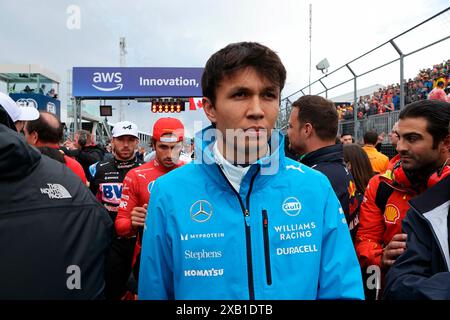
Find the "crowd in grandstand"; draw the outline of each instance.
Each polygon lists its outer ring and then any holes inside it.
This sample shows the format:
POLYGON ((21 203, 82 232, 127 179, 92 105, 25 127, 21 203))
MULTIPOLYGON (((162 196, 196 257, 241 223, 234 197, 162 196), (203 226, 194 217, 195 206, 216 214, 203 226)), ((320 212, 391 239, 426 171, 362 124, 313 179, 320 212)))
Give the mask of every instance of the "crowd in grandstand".
MULTIPOLYGON (((420 70, 417 76, 413 79, 409 78, 406 82, 405 89, 405 105, 417 101, 428 99, 432 90, 438 88, 438 84, 442 83, 442 89, 445 95, 450 95, 450 89, 449 85, 450 77, 450 59, 435 65, 431 68, 420 70)), ((391 84, 374 92, 372 95, 360 96, 357 105, 357 118, 362 119, 369 116, 393 111, 400 110, 400 86, 397 82, 396 84, 391 84)), ((341 104, 336 106, 340 120, 354 120, 354 106, 350 104, 341 104)), ((450 98, 447 96, 447 100, 450 98)))

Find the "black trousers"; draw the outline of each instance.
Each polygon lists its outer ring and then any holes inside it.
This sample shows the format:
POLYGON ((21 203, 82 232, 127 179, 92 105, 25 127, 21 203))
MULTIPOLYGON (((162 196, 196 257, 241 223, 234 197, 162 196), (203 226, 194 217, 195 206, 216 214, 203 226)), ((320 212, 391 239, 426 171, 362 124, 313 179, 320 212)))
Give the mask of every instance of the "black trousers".
POLYGON ((106 260, 105 273, 105 298, 108 300, 120 300, 124 295, 128 289, 127 284, 132 268, 132 262, 134 250, 135 249, 136 237, 130 238, 120 238, 114 237, 111 244, 106 260))

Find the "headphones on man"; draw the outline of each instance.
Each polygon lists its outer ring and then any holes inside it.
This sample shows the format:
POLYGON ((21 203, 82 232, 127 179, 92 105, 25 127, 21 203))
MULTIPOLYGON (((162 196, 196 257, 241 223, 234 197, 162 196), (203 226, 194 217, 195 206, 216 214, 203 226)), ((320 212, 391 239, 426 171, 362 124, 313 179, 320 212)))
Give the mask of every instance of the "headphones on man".
MULTIPOLYGON (((401 165, 401 160, 394 165, 392 172, 394 176, 394 181, 401 186, 409 188, 413 187, 413 183, 411 181, 411 175, 406 172, 401 165)), ((439 168, 435 170, 431 173, 427 179, 427 188, 431 187, 446 177, 450 175, 450 166, 448 163, 450 159, 449 157, 444 164, 439 168)))

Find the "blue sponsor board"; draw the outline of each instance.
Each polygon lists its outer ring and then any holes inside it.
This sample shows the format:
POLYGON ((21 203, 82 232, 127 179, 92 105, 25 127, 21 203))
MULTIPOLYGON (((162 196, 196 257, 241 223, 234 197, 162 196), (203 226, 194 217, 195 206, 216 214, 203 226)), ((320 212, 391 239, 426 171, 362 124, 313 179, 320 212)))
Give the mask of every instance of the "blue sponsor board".
POLYGON ((61 113, 60 100, 41 94, 33 93, 9 93, 10 97, 19 105, 25 107, 34 107, 41 111, 47 111, 52 113, 56 115, 61 120, 61 113))
POLYGON ((203 72, 203 68, 155 68, 147 67, 143 68, 137 67, 73 67, 73 96, 80 98, 111 98, 156 97, 198 97, 202 96, 201 83, 201 77, 203 72))

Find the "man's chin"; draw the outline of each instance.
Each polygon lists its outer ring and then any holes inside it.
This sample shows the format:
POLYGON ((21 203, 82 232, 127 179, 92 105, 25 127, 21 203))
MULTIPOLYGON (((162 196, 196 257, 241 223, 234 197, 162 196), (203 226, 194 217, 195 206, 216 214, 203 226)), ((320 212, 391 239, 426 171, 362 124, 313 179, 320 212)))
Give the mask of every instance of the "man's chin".
POLYGON ((402 165, 403 169, 407 170, 408 171, 416 171, 417 169, 416 165, 413 162, 409 161, 402 161, 402 165))
POLYGON ((163 161, 163 164, 164 166, 170 168, 168 167, 173 167, 175 164, 175 162, 171 161, 163 161))
POLYGON ((130 152, 129 153, 125 152, 126 153, 117 153, 118 157, 122 159, 130 159, 132 158, 134 154, 130 152))

